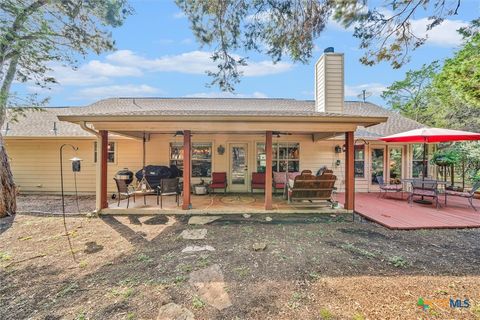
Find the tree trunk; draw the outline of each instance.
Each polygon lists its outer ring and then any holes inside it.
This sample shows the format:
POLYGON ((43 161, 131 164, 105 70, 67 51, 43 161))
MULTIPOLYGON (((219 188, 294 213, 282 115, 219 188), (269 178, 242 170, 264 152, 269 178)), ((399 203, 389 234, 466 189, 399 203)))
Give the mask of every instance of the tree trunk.
POLYGON ((5 146, 3 142, 3 139, 0 134, 0 218, 8 215, 12 215, 16 213, 16 194, 17 190, 13 178, 8 157, 5 146))

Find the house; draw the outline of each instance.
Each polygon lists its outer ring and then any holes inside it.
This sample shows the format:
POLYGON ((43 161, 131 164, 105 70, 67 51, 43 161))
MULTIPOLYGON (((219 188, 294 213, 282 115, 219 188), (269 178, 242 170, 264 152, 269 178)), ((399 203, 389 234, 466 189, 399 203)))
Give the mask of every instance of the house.
MULTIPOLYGON (((253 172, 266 172, 265 209, 271 209, 272 171, 298 171, 309 169, 315 173, 322 165, 332 169, 338 178, 336 187, 346 195, 345 209, 354 210, 354 191, 365 192, 377 190, 375 175, 382 175, 393 180, 418 175, 422 164, 420 149, 416 145, 400 144, 385 144, 376 138, 420 127, 418 123, 372 103, 344 101, 344 54, 331 52, 323 54, 315 65, 315 100, 273 99, 173 98, 112 98, 98 101, 86 107, 47 108, 43 111, 29 112, 18 123, 10 123, 2 128, 16 182, 22 193, 55 193, 60 191, 59 162, 59 147, 64 144, 71 144, 79 148, 76 153, 70 148, 65 149, 65 166, 69 165, 68 158, 75 156, 82 158, 82 173, 78 175, 78 189, 81 194, 97 193, 97 210, 108 208, 107 197, 116 190, 113 177, 117 171, 127 167, 134 172, 142 168, 144 138, 146 164, 182 166, 185 190, 202 179, 208 181, 212 172, 227 172, 229 192, 241 193, 250 191, 250 180, 253 172), (234 161, 233 156, 243 154, 234 161)), ((184 192, 183 209, 192 207, 190 192, 184 192)), ((66 190, 73 191, 73 183, 70 178, 66 183, 66 190)))

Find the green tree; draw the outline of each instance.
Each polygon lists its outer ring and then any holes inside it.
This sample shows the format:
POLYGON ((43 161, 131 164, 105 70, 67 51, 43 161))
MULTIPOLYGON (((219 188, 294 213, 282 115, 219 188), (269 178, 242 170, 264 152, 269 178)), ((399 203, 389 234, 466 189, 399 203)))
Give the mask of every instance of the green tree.
POLYGON ((399 112, 405 116, 425 124, 434 124, 436 117, 432 117, 432 111, 430 107, 431 95, 430 87, 434 77, 439 69, 439 64, 437 60, 430 64, 425 64, 418 70, 411 70, 407 72, 404 79, 396 81, 391 85, 382 93, 382 97, 390 108, 399 112))
MULTIPOLYGON (((75 58, 86 54, 91 51, 98 53, 111 49, 115 46, 108 28, 120 26, 125 18, 131 11, 125 0, 1 0, 0 5, 0 127, 4 125, 8 113, 14 113, 20 110, 19 105, 25 104, 25 100, 11 92, 11 86, 14 81, 33 83, 38 86, 46 87, 57 81, 48 75, 49 69, 49 63, 56 61, 63 64, 75 65, 75 58)), ((16 212, 15 186, 3 140, 0 134, 0 217, 8 214, 12 214, 16 212)))
POLYGON ((435 99, 442 108, 446 110, 446 117, 454 128, 480 131, 480 33, 477 32, 468 38, 462 49, 455 53, 454 57, 446 60, 441 70, 435 77, 432 85, 435 99))
POLYGON ((395 0, 383 2, 383 6, 368 8, 366 0, 225 0, 175 0, 180 9, 185 13, 189 20, 195 37, 200 44, 213 47, 212 59, 217 63, 217 71, 209 73, 213 77, 212 84, 217 85, 223 90, 232 91, 242 74, 241 69, 248 61, 235 53, 241 50, 258 52, 269 55, 274 62, 279 62, 285 55, 295 62, 306 62, 311 58, 315 40, 319 37, 331 17, 344 26, 354 28, 354 36, 360 40, 360 48, 366 52, 361 59, 362 64, 371 65, 385 61, 390 63, 392 67, 399 68, 408 61, 410 53, 426 41, 425 34, 418 35, 413 32, 411 23, 412 17, 421 12, 430 18, 426 27, 430 30, 436 27, 446 18, 457 14, 461 6, 461 0, 395 0))

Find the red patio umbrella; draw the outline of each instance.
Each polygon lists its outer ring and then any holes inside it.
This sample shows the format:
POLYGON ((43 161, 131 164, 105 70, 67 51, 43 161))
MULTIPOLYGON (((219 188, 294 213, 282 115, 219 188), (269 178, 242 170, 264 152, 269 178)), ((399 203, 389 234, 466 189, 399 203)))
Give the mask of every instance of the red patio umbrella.
POLYGON ((426 155, 426 144, 431 143, 448 142, 459 141, 480 140, 480 133, 476 133, 464 131, 438 128, 420 128, 388 136, 380 138, 378 139, 387 142, 399 142, 422 143, 424 144, 423 161, 423 177, 427 176, 426 155))

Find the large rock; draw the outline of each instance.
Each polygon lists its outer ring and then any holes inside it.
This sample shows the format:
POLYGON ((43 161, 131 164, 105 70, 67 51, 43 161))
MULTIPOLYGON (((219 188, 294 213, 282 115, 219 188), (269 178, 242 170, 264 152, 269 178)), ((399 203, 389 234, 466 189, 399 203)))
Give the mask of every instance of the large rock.
POLYGON ((204 301, 219 310, 222 310, 231 306, 232 304, 228 294, 225 289, 224 277, 218 264, 215 264, 210 267, 192 272, 189 277, 189 283, 197 289, 198 293, 204 301))
POLYGON ((169 303, 167 304, 162 306, 159 310, 158 317, 157 315, 157 320, 193 320, 195 319, 194 315, 191 311, 186 308, 181 306, 174 303, 169 303))
POLYGON ((204 225, 212 222, 221 218, 221 216, 193 216, 189 219, 188 224, 193 225, 204 225))
POLYGON ((192 240, 198 240, 203 239, 205 238, 207 233, 207 229, 186 229, 188 230, 183 230, 181 234, 180 235, 183 239, 192 240))

